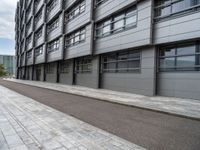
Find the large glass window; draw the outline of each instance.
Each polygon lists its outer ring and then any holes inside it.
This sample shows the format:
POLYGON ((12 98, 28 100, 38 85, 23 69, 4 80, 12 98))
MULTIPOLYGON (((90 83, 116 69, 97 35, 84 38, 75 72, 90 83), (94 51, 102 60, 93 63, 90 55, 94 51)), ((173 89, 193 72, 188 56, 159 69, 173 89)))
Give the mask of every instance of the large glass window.
POLYGON ((35 40, 37 40, 41 37, 42 37, 43 28, 39 29, 35 34, 35 40))
POLYGON ((27 59, 30 59, 32 56, 32 50, 31 50, 27 52, 27 59))
POLYGON ((76 73, 90 73, 92 70, 92 59, 89 57, 83 57, 76 60, 76 73))
POLYGON ((110 34, 125 30, 125 29, 136 26, 137 22, 137 15, 136 6, 132 6, 132 7, 127 10, 126 10, 122 12, 117 15, 113 16, 112 17, 105 20, 99 23, 97 23, 96 28, 96 37, 98 38, 110 35, 110 34))
POLYGON ((74 7, 69 11, 65 14, 65 23, 66 23, 72 20, 84 12, 86 8, 86 4, 85 0, 82 0, 79 4, 74 7))
POLYGON ((36 57, 43 54, 43 45, 35 49, 35 55, 36 57))
POLYGON ((60 42, 60 40, 58 39, 54 41, 49 43, 47 47, 47 52, 49 53, 59 50, 60 42))
POLYGON ((66 37, 65 42, 65 47, 68 47, 73 46, 80 43, 85 41, 86 35, 86 30, 87 29, 83 28, 79 30, 73 33, 72 33, 66 37))
POLYGON ((200 1, 198 0, 156 0, 155 3, 155 17, 159 19, 160 18, 166 17, 171 15, 187 11, 191 11, 198 10, 194 8, 196 7, 194 6, 199 7, 200 1))
POLYGON ((52 22, 52 23, 47 26, 47 34, 48 34, 54 30, 59 27, 59 18, 57 18, 57 19, 52 22))
POLYGON ((55 8, 59 1, 57 0, 52 0, 48 6, 47 7, 47 13, 49 13, 55 8))
POLYGON ((136 51, 128 51, 124 52, 114 53, 108 54, 102 57, 102 62, 103 72, 112 73, 120 73, 135 72, 139 72, 140 70, 140 52, 136 51))
POLYGON ((165 48, 161 48, 159 56, 159 70, 162 71, 199 71, 200 67, 200 60, 199 62, 200 53, 198 44, 193 43, 195 44, 180 45, 174 46, 170 48, 166 47, 165 48))

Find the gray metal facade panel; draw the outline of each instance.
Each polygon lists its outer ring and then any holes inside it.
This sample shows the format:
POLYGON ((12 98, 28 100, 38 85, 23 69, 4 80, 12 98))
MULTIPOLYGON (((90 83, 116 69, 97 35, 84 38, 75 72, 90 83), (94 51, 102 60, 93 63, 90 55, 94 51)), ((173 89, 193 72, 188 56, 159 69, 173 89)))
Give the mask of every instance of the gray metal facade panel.
POLYGON ((65 49, 66 53, 65 51, 65 59, 70 59, 72 58, 84 56, 92 54, 92 50, 90 49, 92 49, 91 45, 92 47, 91 41, 92 35, 90 34, 92 34, 91 30, 92 26, 91 24, 87 26, 86 27, 86 37, 85 41, 74 46, 69 47, 65 49))
POLYGON ((59 17, 59 26, 48 34, 47 35, 47 40, 48 42, 53 40, 58 37, 62 35, 63 22, 62 21, 63 17, 61 14, 59 17))
POLYGON ((169 96, 185 98, 198 99, 200 99, 200 72, 174 72, 166 73, 168 72, 163 72, 158 74, 158 82, 157 84, 158 94, 164 96, 169 96))
POLYGON ((57 63, 52 63, 54 67, 53 68, 53 73, 46 73, 46 81, 49 82, 56 83, 57 79, 57 63))
POLYGON ((106 37, 100 38, 95 40, 95 54, 99 54, 109 52, 125 49, 142 46, 151 44, 152 38, 152 36, 151 31, 152 33, 151 24, 151 2, 149 1, 144 2, 146 3, 138 3, 138 13, 137 26, 134 28, 118 33, 112 34, 106 37))
POLYGON ((190 14, 180 17, 178 17, 174 19, 170 19, 166 21, 159 22, 155 24, 155 34, 154 41, 155 39, 155 44, 162 44, 164 43, 175 42, 183 40, 187 40, 191 39, 198 38, 200 37, 200 25, 199 27, 200 21, 200 13, 198 12, 196 13, 190 14))
POLYGON ((141 49, 141 71, 138 73, 103 73, 102 76, 102 88, 120 91, 127 92, 152 96, 155 94, 155 88, 154 90, 155 84, 155 48, 153 47, 151 48, 141 49))
MULTIPOLYGON (((113 13, 115 13, 117 11, 121 10, 121 9, 130 5, 137 2, 137 0, 109 0, 107 1, 103 4, 96 8, 95 19, 97 21, 102 19, 112 14, 113 13)), ((148 1, 150 2, 150 0, 145 0, 148 1)))
POLYGON ((83 26, 91 21, 91 15, 92 9, 91 11, 92 6, 91 8, 91 2, 92 4, 91 0, 86 0, 86 7, 84 12, 72 20, 66 23, 65 28, 65 32, 66 34, 71 32, 83 26))
MULTIPOLYGON (((44 77, 44 65, 42 64, 40 65, 35 65, 34 67, 36 68, 37 67, 41 69, 41 76, 39 77, 39 81, 43 81, 44 77)), ((36 74, 36 69, 34 69, 33 78, 33 80, 36 80, 37 79, 36 74)))
POLYGON ((62 1, 64 0, 57 0, 58 2, 58 4, 46 15, 46 19, 48 23, 52 18, 56 16, 56 14, 58 14, 62 9, 61 10, 62 6, 62 1))
POLYGON ((58 61, 56 60, 61 60, 62 58, 63 51, 62 53, 63 49, 63 41, 61 36, 59 39, 60 43, 59 48, 59 50, 52 52, 47 54, 47 61, 49 62, 58 61))
POLYGON ((45 59, 46 51, 45 53, 46 45, 47 44, 43 45, 43 53, 40 55, 36 57, 35 58, 35 64, 38 64, 45 63, 45 59))
POLYGON ((67 9, 73 5, 76 1, 79 1, 77 0, 65 0, 65 9, 67 9))
POLYGON ((92 61, 92 69, 91 73, 77 73, 76 76, 76 85, 84 86, 94 88, 98 88, 98 72, 99 68, 98 63, 99 65, 99 59, 96 57, 94 57, 92 61))
POLYGON ((60 73, 59 76, 60 76, 59 79, 59 83, 65 84, 72 85, 73 79, 73 62, 71 59, 69 62, 69 72, 67 73, 60 73))
POLYGON ((37 13, 44 4, 45 0, 40 0, 38 5, 37 6, 36 8, 35 6, 35 13, 37 13))
POLYGON ((44 43, 45 41, 45 29, 43 25, 42 30, 42 36, 39 38, 35 39, 35 47, 37 47, 44 43))

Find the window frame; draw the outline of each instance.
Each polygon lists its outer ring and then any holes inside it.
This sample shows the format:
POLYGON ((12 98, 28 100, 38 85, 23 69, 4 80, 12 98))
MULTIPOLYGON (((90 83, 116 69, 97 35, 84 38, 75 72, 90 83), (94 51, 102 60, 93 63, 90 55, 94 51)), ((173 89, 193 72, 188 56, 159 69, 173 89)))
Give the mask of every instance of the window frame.
POLYGON ((141 71, 141 52, 138 50, 131 50, 133 51, 129 51, 110 53, 103 55, 102 54, 102 59, 101 66, 102 64, 101 71, 103 73, 140 73, 141 71), (139 63, 139 67, 135 67, 133 68, 129 67, 130 63, 131 62, 135 62, 139 63), (113 57, 114 59, 110 61, 106 61, 105 62, 105 57, 108 60, 109 56, 115 56, 113 57), (126 66, 128 67, 122 68, 124 67, 119 67, 120 62, 121 63, 126 63, 126 66), (107 65, 111 65, 109 64, 113 64, 114 68, 110 69, 104 66, 107 65), (135 58, 130 58, 131 54, 138 55, 138 57, 135 56, 135 58), (119 58, 126 54, 126 58, 123 60, 119 58))
POLYGON ((65 24, 66 24, 71 21, 75 19, 75 18, 79 16, 86 11, 86 0, 83 0, 81 1, 70 10, 65 13, 65 20, 64 18, 65 22, 64 20, 65 24), (76 15, 75 13, 78 9, 78 13, 76 15), (84 9, 81 11, 82 6, 84 9), (73 17, 70 17, 71 16, 73 17))
POLYGON ((182 71, 187 72, 200 71, 200 42, 198 41, 196 42, 188 43, 184 44, 180 44, 174 45, 169 46, 161 47, 158 52, 158 72, 180 72, 182 71), (188 56, 194 57, 194 61, 195 65, 187 66, 188 65, 182 66, 178 66, 178 58, 190 57, 188 56), (194 53, 182 54, 178 54, 178 49, 182 47, 187 47, 189 46, 194 46, 195 50, 195 52, 194 53), (174 58, 174 66, 172 67, 161 67, 161 61, 162 59, 166 59, 168 58, 174 58), (160 53, 165 50, 171 48, 175 49, 175 53, 174 55, 166 56, 160 56, 160 53))
POLYGON ((77 59, 76 58, 75 67, 75 71, 77 74, 92 73, 92 65, 93 67, 92 62, 92 58, 90 57, 82 57, 77 59), (85 67, 89 69, 84 69, 85 67))
POLYGON ((161 4, 156 6, 156 2, 155 4, 154 11, 155 16, 154 17, 155 20, 158 21, 169 17, 178 15, 190 12, 193 12, 199 10, 200 6, 200 2, 199 2, 196 0, 190 0, 191 4, 191 6, 186 8, 181 9, 178 11, 173 13, 173 4, 177 3, 178 2, 183 0, 167 0, 170 1, 165 4, 161 4), (164 8, 165 8, 169 7, 170 7, 169 11, 170 10, 169 14, 165 15, 158 15, 156 14, 164 8))
POLYGON ((112 35, 113 34, 128 30, 128 29, 135 28, 137 25, 138 19, 138 15, 137 4, 136 4, 131 7, 123 11, 108 18, 102 21, 97 23, 95 29, 95 35, 96 39, 101 38, 112 35), (115 29, 114 28, 114 24, 119 21, 123 21, 123 25, 124 24, 122 27, 115 29), (126 24, 126 20, 132 17, 136 17, 135 23, 134 21, 131 26, 130 22, 129 24, 126 24), (110 26, 110 30, 104 33, 105 26, 106 27, 107 27, 110 26), (115 18, 116 18, 121 15, 125 16, 123 17, 115 20, 115 18), (130 13, 131 12, 129 11, 132 11, 131 15, 127 13, 130 13))
POLYGON ((78 30, 75 30, 77 31, 70 33, 72 34, 67 35, 65 39, 65 48, 71 47, 81 43, 84 42, 85 42, 86 38, 86 27, 82 28, 78 30), (83 35, 84 35, 84 39, 81 39, 83 35), (77 38, 80 40, 76 41, 76 39, 77 38), (70 42, 73 41, 72 43, 70 42))

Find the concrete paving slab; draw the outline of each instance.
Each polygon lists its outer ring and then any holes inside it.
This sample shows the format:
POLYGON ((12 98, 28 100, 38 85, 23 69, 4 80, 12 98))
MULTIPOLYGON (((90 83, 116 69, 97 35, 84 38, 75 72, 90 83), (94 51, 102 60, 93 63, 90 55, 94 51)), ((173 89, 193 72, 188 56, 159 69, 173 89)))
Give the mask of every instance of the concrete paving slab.
POLYGON ((1 132, 0 140, 5 149, 14 150, 53 150, 57 149, 64 150, 97 150, 112 149, 129 150, 126 148, 130 148, 132 150, 144 150, 144 148, 116 136, 105 131, 90 125, 71 116, 65 114, 47 106, 35 101, 32 99, 19 94, 4 87, 0 86, 0 112, 2 112, 0 126, 0 134, 1 132), (3 132, 1 131, 7 128, 11 129, 13 132, 3 132), (89 136, 86 134, 89 133, 89 136))

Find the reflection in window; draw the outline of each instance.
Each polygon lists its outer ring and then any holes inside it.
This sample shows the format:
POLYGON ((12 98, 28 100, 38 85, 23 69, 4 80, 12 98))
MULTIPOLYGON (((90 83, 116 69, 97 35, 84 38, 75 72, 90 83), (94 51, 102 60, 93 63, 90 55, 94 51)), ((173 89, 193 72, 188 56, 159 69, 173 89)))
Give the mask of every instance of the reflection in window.
POLYGON ((99 23, 97 23, 96 28, 96 37, 98 38, 106 36, 117 32, 125 30, 132 27, 135 27, 137 23, 137 15, 136 6, 133 6, 129 9, 124 11, 117 15, 103 21, 99 23))
POLYGON ((104 56, 103 56, 102 60, 103 72, 111 73, 115 73, 119 72, 120 73, 135 72, 139 72, 140 70, 140 52, 134 51, 127 51, 127 52, 120 53, 122 52, 112 54, 108 54, 104 56))
POLYGON ((172 48, 163 48, 160 50, 159 63, 159 70, 162 71, 199 71, 200 69, 200 63, 199 59, 200 55, 200 49, 197 44, 191 44, 189 45, 179 45, 172 48))
MULTIPOLYGON (((194 6, 198 6, 200 4, 199 0, 156 0, 155 5, 155 17, 164 17, 184 11, 186 11, 194 6)), ((195 10, 194 8, 193 10, 195 10)))

